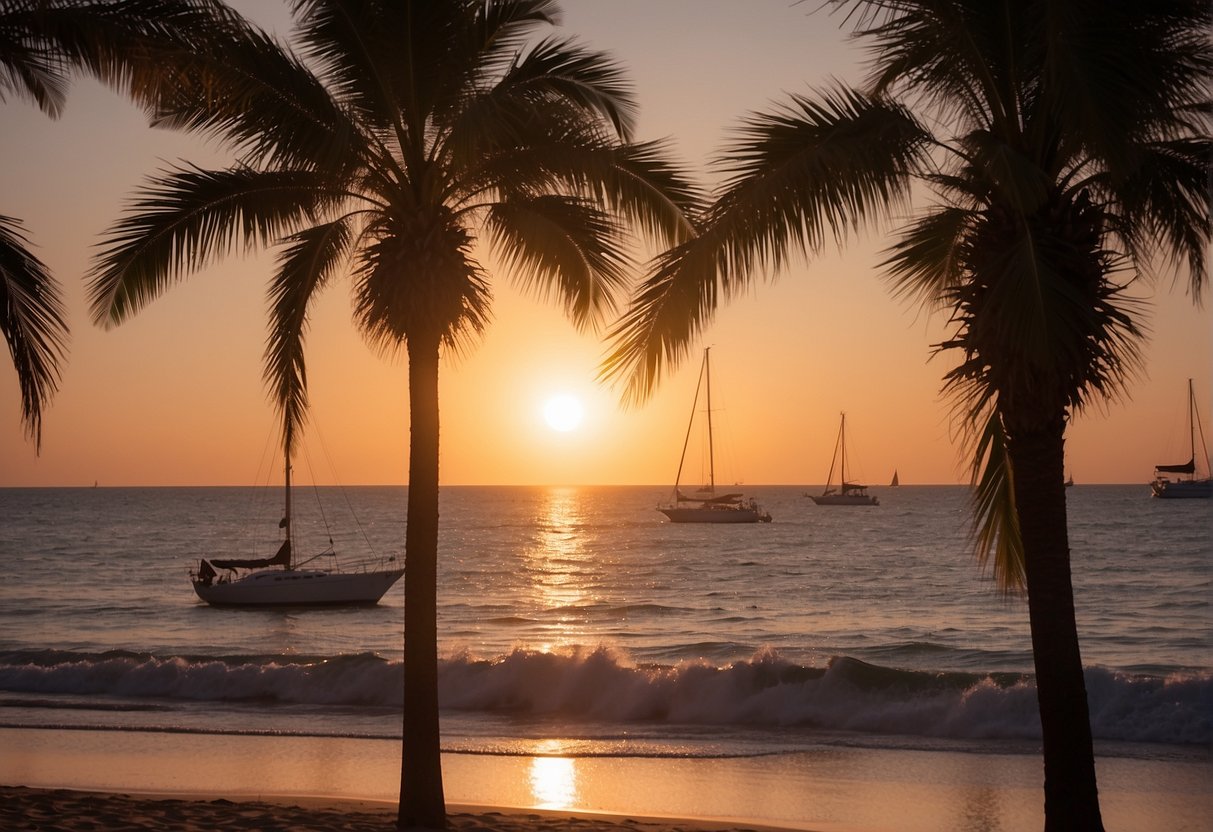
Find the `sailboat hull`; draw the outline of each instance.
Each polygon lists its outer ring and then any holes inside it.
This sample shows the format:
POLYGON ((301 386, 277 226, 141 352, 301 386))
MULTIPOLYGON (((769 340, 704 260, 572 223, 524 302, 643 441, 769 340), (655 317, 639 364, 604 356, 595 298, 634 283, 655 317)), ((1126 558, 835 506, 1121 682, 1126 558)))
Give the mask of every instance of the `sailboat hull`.
POLYGON ((195 580, 192 585, 199 598, 214 606, 261 607, 266 606, 311 606, 376 604, 393 584, 403 575, 404 569, 346 573, 305 570, 266 569, 251 573, 235 580, 207 583, 195 580))
POLYGON ((815 504, 826 506, 874 506, 879 504, 877 497, 865 494, 827 494, 823 495, 809 495, 815 504))
POLYGON ((1213 479, 1189 480, 1177 480, 1157 479, 1151 483, 1152 493, 1154 497, 1165 499, 1208 499, 1213 498, 1213 479))
POLYGON ((757 508, 724 506, 708 507, 659 507, 659 511, 669 518, 670 522, 681 523, 741 524, 748 523, 771 522, 770 514, 757 508))

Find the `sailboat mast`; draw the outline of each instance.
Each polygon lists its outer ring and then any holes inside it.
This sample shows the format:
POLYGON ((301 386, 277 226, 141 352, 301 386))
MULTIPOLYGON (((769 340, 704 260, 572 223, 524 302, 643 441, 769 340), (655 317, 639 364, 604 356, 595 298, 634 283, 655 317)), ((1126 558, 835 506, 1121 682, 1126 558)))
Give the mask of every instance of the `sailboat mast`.
MULTIPOLYGON (((292 494, 291 473, 292 430, 293 430, 292 420, 288 417, 285 421, 284 440, 285 506, 283 524, 285 531, 285 539, 289 548, 293 550, 291 511, 292 494)), ((287 566, 288 570, 290 566, 289 560, 287 566)))
MULTIPOLYGON (((1189 421, 1190 443, 1191 457, 1194 465, 1195 457, 1196 408, 1196 404, 1194 395, 1193 380, 1189 377, 1189 421)), ((1195 466, 1192 475, 1195 479, 1195 466)))
POLYGON ((842 488, 844 493, 847 482, 846 453, 845 434, 845 412, 841 412, 841 416, 839 440, 840 456, 841 465, 840 468, 840 488, 842 488))
POLYGON ((709 447, 709 481, 710 493, 714 496, 715 487, 714 468, 714 446, 712 420, 711 389, 709 356, 710 348, 705 348, 704 367, 706 383, 707 420, 709 447))

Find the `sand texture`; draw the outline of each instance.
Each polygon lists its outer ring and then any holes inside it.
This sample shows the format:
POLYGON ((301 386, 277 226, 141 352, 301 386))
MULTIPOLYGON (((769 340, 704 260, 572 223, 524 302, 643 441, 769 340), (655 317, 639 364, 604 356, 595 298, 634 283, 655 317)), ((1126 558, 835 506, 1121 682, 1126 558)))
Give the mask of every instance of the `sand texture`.
MULTIPOLYGON (((136 832, 140 830, 178 830, 182 832, 213 832, 218 829, 245 832, 375 832, 394 829, 395 807, 358 801, 302 800, 297 804, 287 797, 273 802, 218 799, 187 799, 17 787, 0 787, 0 828, 9 832, 136 832)), ((705 823, 639 821, 611 816, 591 817, 519 811, 455 812, 449 815, 449 828, 469 832, 555 832, 568 829, 577 832, 702 832, 726 827, 705 823)))

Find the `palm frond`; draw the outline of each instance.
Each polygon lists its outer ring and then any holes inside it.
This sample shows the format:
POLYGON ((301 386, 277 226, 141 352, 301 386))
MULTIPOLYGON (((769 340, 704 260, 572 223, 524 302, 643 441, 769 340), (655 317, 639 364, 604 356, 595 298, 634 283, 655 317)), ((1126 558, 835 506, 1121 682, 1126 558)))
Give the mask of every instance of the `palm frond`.
MULTIPOLYGON (((624 84, 619 68, 596 53, 573 49, 565 54, 552 51, 539 57, 533 51, 499 82, 477 89, 461 101, 459 106, 441 121, 441 136, 435 151, 447 163, 478 176, 491 163, 501 182, 508 183, 529 171, 532 176, 546 170, 559 171, 561 158, 567 159, 570 150, 603 151, 619 146, 620 120, 633 111, 635 105, 624 84), (519 167, 526 160, 530 167, 519 167)), ((635 146, 653 148, 662 143, 647 143, 635 146)), ((566 168, 577 169, 580 162, 576 160, 566 168)), ((540 46, 555 46, 557 41, 548 41, 540 46)))
MULTIPOLYGON (((454 13, 448 27, 449 44, 443 56, 445 60, 440 71, 426 73, 425 84, 432 89, 427 104, 432 126, 443 132, 452 132, 454 123, 475 120, 483 127, 491 127, 496 116, 477 117, 475 99, 494 96, 500 86, 500 82, 517 62, 527 43, 538 29, 558 25, 561 19, 557 0, 491 0, 487 2, 459 1, 445 5, 454 13)), ((432 24, 419 26, 416 20, 411 26, 432 42, 432 24)), ((413 101, 405 99, 403 108, 409 110, 413 101)), ((411 86, 412 69, 407 76, 411 86)))
MULTIPOLYGON (((304 345, 308 324, 308 311, 313 299, 330 281, 348 254, 353 239, 351 220, 347 217, 299 231, 284 240, 285 246, 278 258, 278 266, 269 290, 270 325, 265 354, 265 377, 283 419, 284 428, 293 441, 302 434, 308 403, 304 345)), ((287 447, 288 457, 293 450, 287 447)))
POLYGON ((556 99, 570 102, 588 112, 601 117, 611 124, 620 140, 629 141, 634 130, 638 104, 621 66, 606 54, 583 47, 568 39, 549 37, 537 44, 514 64, 497 85, 505 92, 529 101, 538 109, 545 100, 556 99))
POLYGON ((815 99, 794 96, 791 104, 774 112, 749 116, 731 147, 716 161, 730 176, 721 195, 699 224, 699 235, 661 254, 624 315, 609 333, 612 345, 600 373, 601 378, 624 383, 624 399, 639 403, 650 395, 665 369, 686 357, 691 341, 714 315, 719 299, 732 297, 761 275, 770 276, 785 265, 791 248, 818 251, 829 235, 840 242, 850 230, 886 214, 907 195, 911 175, 924 167, 928 134, 902 107, 841 88, 815 99))
POLYGON ((963 256, 964 244, 973 227, 973 210, 954 205, 939 205, 918 217, 903 228, 895 244, 886 250, 887 258, 879 266, 891 281, 895 296, 912 299, 927 307, 937 307, 946 303, 948 292, 958 285, 963 278, 964 260, 963 256))
POLYGON ((715 162, 729 177, 713 215, 745 213, 748 230, 742 246, 764 265, 781 268, 789 240, 802 249, 818 251, 830 237, 841 244, 847 233, 871 219, 883 217, 907 197, 910 177, 925 168, 925 147, 931 136, 903 106, 838 86, 812 98, 796 95, 781 109, 747 116, 735 139, 715 162))
POLYGON ((597 141, 541 141, 516 146, 490 157, 482 157, 480 168, 472 178, 501 193, 531 193, 554 189, 583 196, 602 203, 652 240, 664 246, 682 242, 694 233, 691 218, 703 210, 703 192, 685 167, 674 160, 665 141, 624 144, 597 141))
POLYGON ((1092 188, 1120 207, 1113 217, 1114 229, 1139 267, 1145 269, 1150 253, 1161 249, 1172 267, 1183 261, 1187 265, 1188 291, 1199 302, 1208 271, 1207 254, 1213 230, 1213 190, 1209 185, 1213 178, 1213 141, 1205 136, 1144 144, 1141 148, 1131 174, 1117 182, 1105 173, 1097 174, 1089 183, 1092 188))
MULTIPOLYGON (((383 3, 372 0, 309 0, 295 3, 297 37, 304 47, 304 56, 316 69, 329 93, 356 113, 357 123, 378 131, 394 132, 401 109, 406 119, 413 115, 427 116, 430 104, 424 103, 429 93, 423 82, 425 74, 413 74, 409 68, 416 60, 428 67, 446 66, 453 20, 459 19, 460 3, 383 3), (403 50, 408 59, 402 61, 392 59, 403 50)), ((423 140, 424 132, 417 132, 413 141, 423 140)))
POLYGON ((151 106, 166 86, 171 86, 178 78, 173 68, 192 61, 195 54, 208 52, 208 40, 241 25, 243 19, 219 0, 38 0, 24 5, 37 8, 32 16, 40 38, 62 64, 81 69, 146 106, 151 106))
POLYGON ((596 328, 607 315, 615 310, 617 292, 627 284, 629 260, 625 257, 621 226, 591 202, 557 195, 545 195, 530 199, 513 199, 497 203, 489 210, 488 225, 494 247, 503 257, 505 264, 524 288, 544 299, 555 292, 577 328, 596 328))
POLYGON ((301 61, 269 35, 248 23, 206 31, 201 48, 194 47, 187 55, 169 55, 172 69, 147 96, 154 125, 189 131, 220 139, 243 155, 245 162, 287 167, 305 166, 347 175, 370 140, 321 81, 301 61))
POLYGON ((477 15, 476 24, 468 29, 468 34, 475 38, 480 55, 477 62, 482 67, 482 76, 500 77, 514 61, 532 35, 539 27, 560 25, 561 19, 558 0, 494 0, 490 2, 472 4, 477 15))
POLYGON ((649 142, 615 145, 604 153, 592 151, 582 156, 578 171, 557 172, 562 178, 583 186, 583 190, 620 212, 625 219, 663 246, 675 245, 687 240, 695 233, 691 219, 704 211, 704 193, 687 168, 673 159, 668 141, 658 140, 649 142))
POLYGON ((0 214, 0 329, 7 343, 21 390, 22 417, 28 436, 34 440, 36 449, 40 449, 43 411, 57 389, 60 378, 60 368, 65 359, 68 330, 64 308, 59 287, 43 263, 31 252, 20 221, 0 214))
POLYGON ((31 101, 53 118, 59 115, 65 102, 68 82, 67 67, 61 56, 53 47, 53 40, 47 37, 46 15, 48 10, 44 3, 26 0, 22 2, 8 2, 0 6, 0 102, 6 100, 8 93, 31 101))
POLYGON ((1016 132, 1020 89, 1014 72, 1019 61, 1011 50, 1022 40, 1008 36, 1007 27, 1022 28, 1031 16, 1017 7, 1022 4, 1003 2, 957 2, 950 0, 830 0, 835 8, 849 8, 848 17, 855 22, 854 37, 866 41, 866 49, 872 60, 866 87, 874 95, 895 95, 935 113, 942 122, 951 124, 957 133, 986 127, 1007 136, 1016 132))
POLYGON ((1007 450, 1007 440, 1000 415, 990 401, 983 401, 965 417, 972 424, 982 426, 973 436, 971 472, 974 550, 980 566, 991 571, 997 586, 1006 594, 1022 593, 1026 588, 1023 542, 1020 533, 1014 490, 1014 474, 1007 450))
POLYGON ((223 171, 208 171, 190 166, 166 170, 146 184, 124 215, 106 234, 88 278, 88 296, 95 322, 102 325, 118 324, 157 296, 173 282, 239 246, 268 245, 303 222, 312 221, 338 196, 327 189, 328 180, 311 174, 288 171, 260 171, 242 166, 223 171))
POLYGON ((720 249, 724 241, 710 230, 666 251, 656 258, 650 273, 634 295, 627 311, 607 333, 611 346, 599 372, 599 379, 623 385, 623 401, 636 404, 646 400, 654 391, 664 372, 678 366, 688 355, 694 341, 715 314, 723 284, 736 284, 737 276, 727 271, 727 261, 722 262, 720 249))
POLYGON ((1044 53, 1040 59, 1047 108, 1060 133, 1074 149, 1098 159, 1101 167, 1117 178, 1136 168, 1138 147, 1147 142, 1177 138, 1187 131, 1182 115, 1187 107, 1208 102, 1213 58, 1208 47, 1213 23, 1207 4, 1196 0, 1165 0, 1147 5, 1126 0, 1109 0, 1092 7, 1082 3, 1041 4, 1044 53))
POLYGON ((610 146, 609 131, 604 123, 574 103, 558 97, 549 97, 541 101, 525 95, 517 88, 491 84, 487 89, 470 91, 436 125, 434 145, 430 155, 436 162, 450 167, 460 179, 467 177, 483 178, 483 171, 495 171, 503 183, 513 182, 523 169, 509 166, 525 152, 535 160, 541 160, 545 152, 563 153, 572 148, 610 146))

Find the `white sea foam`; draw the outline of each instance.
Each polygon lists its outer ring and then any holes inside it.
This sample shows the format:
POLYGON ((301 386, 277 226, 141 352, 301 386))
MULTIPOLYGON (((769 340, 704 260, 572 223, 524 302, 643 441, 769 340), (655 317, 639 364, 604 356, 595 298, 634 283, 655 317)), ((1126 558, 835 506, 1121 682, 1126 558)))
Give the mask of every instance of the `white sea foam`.
MULTIPOLYGON (((440 662, 440 685, 442 706, 450 710, 560 717, 566 724, 587 721, 632 724, 718 725, 733 728, 795 728, 948 738, 1017 739, 1039 737, 1035 690, 1030 678, 896 670, 841 657, 818 669, 786 662, 770 651, 721 667, 699 662, 637 666, 613 649, 599 648, 553 653, 518 650, 490 661, 458 656, 440 662)), ((152 655, 43 653, 0 655, 0 689, 11 694, 98 695, 122 698, 224 703, 257 702, 396 709, 402 698, 402 665, 366 653, 330 659, 157 657, 152 655)), ((1098 739, 1205 745, 1212 740, 1213 674, 1134 675, 1093 668, 1086 673, 1094 734, 1098 739)))

